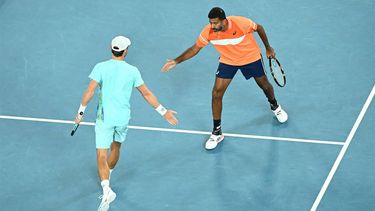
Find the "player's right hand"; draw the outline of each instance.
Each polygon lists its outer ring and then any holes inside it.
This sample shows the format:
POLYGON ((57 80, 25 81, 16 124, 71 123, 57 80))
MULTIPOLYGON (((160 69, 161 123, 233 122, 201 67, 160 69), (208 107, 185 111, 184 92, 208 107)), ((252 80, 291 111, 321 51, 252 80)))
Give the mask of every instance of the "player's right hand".
POLYGON ((167 59, 167 61, 164 65, 161 70, 163 72, 167 72, 171 69, 175 67, 177 64, 175 60, 171 59, 167 59))
POLYGON ((77 114, 75 120, 73 121, 77 124, 81 124, 80 123, 83 119, 83 115, 77 114))
POLYGON ((173 110, 167 110, 167 114, 166 112, 163 117, 172 125, 177 125, 178 121, 176 117, 175 118, 175 114, 177 114, 177 112, 173 110))
POLYGON ((267 48, 266 49, 266 54, 267 58, 271 59, 269 58, 275 58, 276 54, 273 48, 271 47, 267 48))

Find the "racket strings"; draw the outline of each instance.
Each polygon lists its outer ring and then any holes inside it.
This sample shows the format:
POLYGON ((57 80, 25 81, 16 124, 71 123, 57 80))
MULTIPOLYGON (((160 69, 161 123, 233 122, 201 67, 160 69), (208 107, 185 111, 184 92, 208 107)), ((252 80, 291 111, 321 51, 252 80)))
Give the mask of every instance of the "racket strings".
POLYGON ((286 82, 285 77, 285 76, 282 69, 279 64, 275 59, 271 59, 270 62, 270 66, 272 75, 274 79, 278 84, 280 86, 284 86, 286 82))

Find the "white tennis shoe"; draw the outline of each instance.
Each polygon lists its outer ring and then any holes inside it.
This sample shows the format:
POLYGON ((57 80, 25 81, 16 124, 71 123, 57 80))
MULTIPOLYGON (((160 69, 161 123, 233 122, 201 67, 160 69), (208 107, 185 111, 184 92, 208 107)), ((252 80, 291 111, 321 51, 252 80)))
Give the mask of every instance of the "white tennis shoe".
POLYGON ((283 123, 287 121, 288 119, 288 115, 281 107, 281 105, 280 105, 276 108, 278 109, 273 110, 273 112, 275 115, 277 119, 280 123, 283 123))
POLYGON ((223 141, 224 137, 224 135, 213 135, 213 133, 207 141, 206 140, 205 147, 208 151, 209 150, 216 148, 217 145, 222 141, 223 141))
POLYGON ((114 201, 116 197, 116 193, 111 190, 113 189, 109 188, 108 189, 103 195, 98 198, 100 198, 102 199, 101 203, 98 209, 98 211, 108 211, 110 203, 114 201))

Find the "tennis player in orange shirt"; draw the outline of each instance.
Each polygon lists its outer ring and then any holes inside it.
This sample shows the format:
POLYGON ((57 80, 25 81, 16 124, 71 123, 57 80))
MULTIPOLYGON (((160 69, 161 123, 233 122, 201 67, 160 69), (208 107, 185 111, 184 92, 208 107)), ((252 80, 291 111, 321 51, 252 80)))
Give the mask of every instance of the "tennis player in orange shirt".
POLYGON ((266 57, 275 57, 275 53, 268 41, 264 28, 260 25, 247 18, 239 16, 230 16, 226 17, 224 10, 218 7, 213 7, 208 14, 209 24, 204 27, 194 45, 186 50, 181 55, 174 59, 168 59, 166 63, 162 68, 162 72, 167 72, 173 68, 178 64, 193 57, 204 47, 210 42, 220 54, 219 65, 216 74, 215 83, 212 92, 212 106, 213 122, 214 126, 212 134, 205 144, 205 148, 209 150, 215 148, 224 138, 221 126, 222 99, 226 90, 239 68, 246 79, 254 78, 258 86, 262 89, 270 104, 271 109, 279 122, 283 123, 287 121, 288 117, 287 113, 283 110, 276 100, 273 88, 269 82, 265 74, 261 55, 261 51, 252 33, 257 32, 263 43, 266 49, 266 57))

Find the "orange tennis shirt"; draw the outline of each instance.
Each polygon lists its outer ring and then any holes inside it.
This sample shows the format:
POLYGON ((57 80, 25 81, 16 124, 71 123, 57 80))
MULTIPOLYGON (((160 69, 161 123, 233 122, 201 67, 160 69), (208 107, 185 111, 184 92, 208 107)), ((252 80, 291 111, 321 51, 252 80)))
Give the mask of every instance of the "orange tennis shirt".
POLYGON ((257 30, 257 24, 251 20, 247 18, 239 16, 227 16, 228 23, 228 27, 226 31, 214 32, 211 28, 210 24, 206 25, 201 32, 196 42, 196 45, 201 48, 205 46, 209 43, 213 44, 214 48, 220 53, 220 57, 219 62, 231 65, 239 66, 251 63, 256 61, 261 58, 261 51, 252 33, 257 30))

